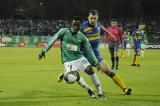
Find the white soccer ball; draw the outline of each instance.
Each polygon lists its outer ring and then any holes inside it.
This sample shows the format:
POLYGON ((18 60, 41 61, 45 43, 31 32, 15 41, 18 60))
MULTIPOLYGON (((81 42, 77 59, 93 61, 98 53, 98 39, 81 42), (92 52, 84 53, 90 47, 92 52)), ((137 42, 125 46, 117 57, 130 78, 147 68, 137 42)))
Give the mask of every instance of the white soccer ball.
POLYGON ((72 84, 76 82, 78 78, 78 72, 76 71, 69 71, 71 72, 67 72, 64 77, 64 79, 67 83, 72 84))

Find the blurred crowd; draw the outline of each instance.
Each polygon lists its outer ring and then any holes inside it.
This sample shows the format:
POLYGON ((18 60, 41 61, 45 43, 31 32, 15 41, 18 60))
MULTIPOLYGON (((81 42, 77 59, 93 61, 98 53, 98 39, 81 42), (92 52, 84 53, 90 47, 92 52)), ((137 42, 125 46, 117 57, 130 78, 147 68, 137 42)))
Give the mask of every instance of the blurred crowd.
MULTIPOLYGON (((0 35, 22 35, 20 36, 27 35, 31 35, 45 36, 49 36, 53 35, 56 31, 62 27, 66 27, 70 26, 70 22, 69 21, 59 20, 0 20, 0 35)), ((147 34, 149 38, 154 39, 160 40, 160 19, 151 19, 149 20, 143 20, 146 26, 146 34, 147 34)), ((118 20, 119 26, 123 28, 123 30, 132 32, 133 30, 137 28, 137 25, 141 22, 143 22, 139 19, 120 19, 118 20)), ((105 22, 104 20, 100 22, 105 26, 107 26, 109 22, 105 22)))
POLYGON ((1 35, 5 34, 14 35, 31 35, 46 36, 50 36, 54 34, 52 33, 55 33, 59 28, 63 27, 67 27, 68 25, 68 21, 59 20, 57 21, 51 20, 53 21, 44 20, 42 21, 38 20, 32 21, 34 20, 0 20, 0 33, 1 35))

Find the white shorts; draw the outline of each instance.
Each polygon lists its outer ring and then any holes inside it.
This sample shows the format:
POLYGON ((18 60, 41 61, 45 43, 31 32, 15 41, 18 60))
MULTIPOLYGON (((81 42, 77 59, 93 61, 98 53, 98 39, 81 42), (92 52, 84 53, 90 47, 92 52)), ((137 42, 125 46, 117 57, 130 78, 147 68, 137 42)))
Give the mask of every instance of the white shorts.
POLYGON ((141 44, 141 49, 145 49, 146 47, 146 45, 145 44, 141 44))
POLYGON ((72 71, 79 71, 84 72, 86 68, 90 65, 91 65, 88 60, 84 57, 79 58, 81 59, 72 60, 74 61, 66 62, 64 63, 65 73, 72 71))
POLYGON ((127 49, 130 49, 131 47, 130 43, 129 45, 128 43, 126 46, 127 49))

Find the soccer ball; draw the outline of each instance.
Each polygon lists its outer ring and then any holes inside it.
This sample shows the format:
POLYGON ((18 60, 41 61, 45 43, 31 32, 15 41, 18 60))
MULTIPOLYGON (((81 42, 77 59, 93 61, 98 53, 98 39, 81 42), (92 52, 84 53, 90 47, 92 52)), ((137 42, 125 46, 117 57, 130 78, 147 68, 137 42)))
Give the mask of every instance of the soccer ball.
POLYGON ((67 72, 64 77, 64 79, 68 84, 72 84, 76 82, 77 81, 79 77, 79 73, 76 71, 69 71, 71 72, 67 72))

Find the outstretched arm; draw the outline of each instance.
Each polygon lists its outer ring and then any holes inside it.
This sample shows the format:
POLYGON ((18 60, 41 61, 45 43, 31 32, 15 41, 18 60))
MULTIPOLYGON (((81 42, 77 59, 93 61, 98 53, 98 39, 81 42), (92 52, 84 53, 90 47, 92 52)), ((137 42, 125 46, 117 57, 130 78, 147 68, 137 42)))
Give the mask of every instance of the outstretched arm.
POLYGON ((113 40, 116 40, 116 37, 110 32, 102 25, 100 25, 100 28, 110 36, 111 36, 115 39, 113 40))
POLYGON ((55 34, 53 37, 51 37, 47 44, 46 44, 44 48, 43 47, 40 53, 39 52, 38 59, 40 59, 45 58, 45 54, 52 46, 56 41, 58 39, 58 35, 55 34))
POLYGON ((43 49, 42 47, 42 49, 38 56, 38 59, 42 59, 44 57, 45 59, 45 54, 52 46, 57 40, 57 39, 63 35, 64 31, 63 29, 62 29, 58 31, 54 36, 50 38, 48 42, 45 46, 43 49))
POLYGON ((93 61, 95 66, 98 64, 98 60, 97 60, 96 56, 95 56, 91 46, 88 40, 84 34, 83 41, 83 46, 87 52, 89 58, 87 58, 91 61, 93 61))

